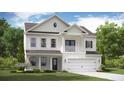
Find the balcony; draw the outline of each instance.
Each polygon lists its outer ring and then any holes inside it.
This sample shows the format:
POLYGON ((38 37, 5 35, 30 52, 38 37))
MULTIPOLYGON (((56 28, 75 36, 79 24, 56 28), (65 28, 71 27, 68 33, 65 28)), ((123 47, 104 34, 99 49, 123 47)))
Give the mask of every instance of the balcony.
POLYGON ((75 46, 65 46, 65 52, 75 52, 75 46))

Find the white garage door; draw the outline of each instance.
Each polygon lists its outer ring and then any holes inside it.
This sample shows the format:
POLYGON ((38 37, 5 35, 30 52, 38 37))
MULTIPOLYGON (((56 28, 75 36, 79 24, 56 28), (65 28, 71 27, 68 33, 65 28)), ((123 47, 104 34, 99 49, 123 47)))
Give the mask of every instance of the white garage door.
POLYGON ((96 71, 96 60, 94 59, 68 59, 68 62, 66 64, 66 70, 73 72, 87 72, 96 71))

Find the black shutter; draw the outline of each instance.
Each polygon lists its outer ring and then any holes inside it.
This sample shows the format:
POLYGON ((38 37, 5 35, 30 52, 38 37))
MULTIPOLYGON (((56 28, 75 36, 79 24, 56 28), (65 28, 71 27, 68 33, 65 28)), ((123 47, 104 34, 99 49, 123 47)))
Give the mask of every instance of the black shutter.
POLYGON ((91 49, 92 47, 92 40, 91 42, 91 49))
POLYGON ((87 49, 87 41, 85 41, 85 46, 87 49))

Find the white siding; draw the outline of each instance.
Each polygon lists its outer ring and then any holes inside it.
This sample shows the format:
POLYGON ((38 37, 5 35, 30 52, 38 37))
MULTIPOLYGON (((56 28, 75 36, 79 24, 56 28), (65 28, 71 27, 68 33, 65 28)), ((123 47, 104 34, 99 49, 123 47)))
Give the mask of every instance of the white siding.
MULTIPOLYGON (((65 35, 64 37, 64 41, 67 40, 75 40, 75 52, 82 52, 83 51, 82 44, 81 40, 82 40, 81 36, 71 36, 65 35)), ((65 51, 65 47, 64 48, 64 53, 65 51)), ((65 42, 64 45, 65 46, 65 42)))
POLYGON ((82 35, 82 31, 78 28, 74 26, 67 31, 69 32, 66 32, 66 35, 74 35, 74 36, 78 35, 82 35))
POLYGON ((26 43, 27 41, 26 46, 26 50, 60 50, 61 46, 60 43, 61 45, 61 38, 58 37, 54 35, 55 36, 46 35, 48 36, 44 35, 43 36, 41 35, 27 35, 26 38, 26 43), (31 37, 36 38, 36 47, 31 47, 30 44, 30 39, 33 38, 31 37), (46 47, 41 47, 41 38, 46 38, 46 47), (51 48, 51 39, 56 39, 56 48, 51 48))
POLYGON ((96 51, 96 38, 94 37, 86 37, 85 39, 84 37, 84 47, 86 51, 96 51), (93 46, 91 47, 93 48, 86 48, 85 44, 86 42, 85 41, 92 41, 93 46))
POLYGON ((100 70, 101 62, 102 62, 101 55, 91 54, 90 55, 86 55, 86 58, 92 59, 92 58, 96 59, 96 66, 97 70, 100 70))
MULTIPOLYGON (((44 33, 32 34, 26 33, 28 34, 24 34, 24 49, 27 50, 60 50, 62 53, 62 63, 60 65, 61 69, 64 70, 66 66, 66 61, 69 59, 75 58, 76 59, 82 59, 86 60, 84 59, 92 60, 92 59, 96 60, 97 68, 98 69, 100 68, 101 62, 101 55, 86 55, 85 51, 96 51, 96 40, 95 36, 91 36, 87 34, 82 33, 81 29, 79 28, 77 27, 79 26, 74 25, 74 26, 70 28, 67 32, 62 33, 61 35, 46 34, 44 33), (75 45, 76 51, 74 52, 65 52, 65 40, 74 40, 76 41, 75 45), (85 47, 85 43, 86 39, 88 41, 92 41, 93 43, 93 44, 92 48, 87 48, 85 47), (36 38, 36 47, 31 47, 30 44, 30 39, 33 38, 31 37, 36 38), (41 47, 41 38, 46 38, 46 47, 41 47), (56 48, 51 48, 51 39, 56 39, 56 48)), ((68 28, 68 26, 60 20, 58 18, 54 17, 53 18, 45 22, 34 29, 32 31, 55 32, 62 32, 68 28), (57 27, 55 28, 53 25, 55 21, 57 23, 57 27)), ((29 54, 32 55, 41 55, 37 53, 35 54, 29 54)), ((49 68, 51 68, 51 63, 48 64, 49 68)), ((25 60, 28 53, 27 55, 25 50, 25 60)), ((50 55, 49 59, 51 60, 52 57, 50 55)), ((43 56, 46 54, 42 54, 43 56)), ((47 53, 46 55, 48 55, 47 53)))
POLYGON ((44 23, 37 27, 38 28, 33 29, 33 31, 41 31, 46 32, 44 31, 49 32, 59 32, 60 31, 61 32, 69 26, 66 25, 61 21, 55 17, 54 18, 44 23), (57 27, 55 29, 53 25, 54 21, 55 22, 57 23, 57 27))

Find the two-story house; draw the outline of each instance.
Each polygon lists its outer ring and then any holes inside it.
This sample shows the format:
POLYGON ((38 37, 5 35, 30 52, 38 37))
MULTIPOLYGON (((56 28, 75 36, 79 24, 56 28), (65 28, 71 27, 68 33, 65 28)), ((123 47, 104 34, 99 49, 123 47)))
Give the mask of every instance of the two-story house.
POLYGON ((100 69, 101 61, 101 54, 98 54, 96 51, 96 38, 95 34, 90 31, 86 28, 82 26, 79 26, 75 24, 74 25, 70 25, 57 16, 55 15, 44 21, 40 23, 25 23, 24 41, 25 61, 25 62, 29 63, 34 67, 41 69, 48 70, 55 70, 62 71, 64 70, 73 72, 86 71, 96 71, 100 69))

